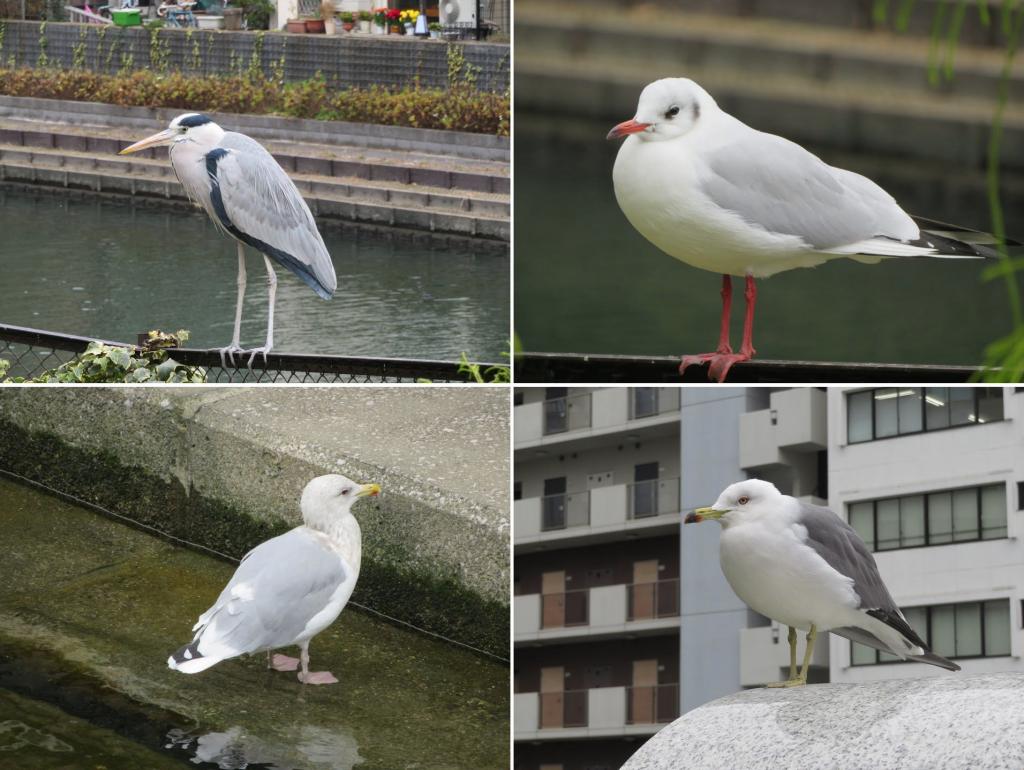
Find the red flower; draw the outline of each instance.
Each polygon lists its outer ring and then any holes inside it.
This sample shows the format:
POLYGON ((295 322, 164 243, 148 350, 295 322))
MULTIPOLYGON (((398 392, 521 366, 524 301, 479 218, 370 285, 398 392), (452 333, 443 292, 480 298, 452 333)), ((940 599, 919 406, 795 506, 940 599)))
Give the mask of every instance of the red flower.
POLYGON ((400 17, 401 11, 397 9, 389 9, 386 14, 386 17, 389 21, 398 22, 400 17))

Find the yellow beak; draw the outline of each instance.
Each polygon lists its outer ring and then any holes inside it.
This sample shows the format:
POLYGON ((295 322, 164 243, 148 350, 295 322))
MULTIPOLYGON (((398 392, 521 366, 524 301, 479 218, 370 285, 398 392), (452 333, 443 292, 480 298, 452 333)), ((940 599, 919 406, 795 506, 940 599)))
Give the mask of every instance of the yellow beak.
POLYGON ((376 496, 380 494, 381 489, 379 485, 375 483, 371 483, 362 485, 356 495, 356 497, 371 496, 376 496))
POLYGON ((119 151, 119 155, 124 155, 134 153, 150 147, 170 144, 174 138, 178 133, 176 130, 168 128, 119 151))
POLYGON ((688 514, 684 519, 684 523, 699 523, 706 520, 717 520, 730 511, 726 510, 718 510, 711 507, 699 508, 688 514))

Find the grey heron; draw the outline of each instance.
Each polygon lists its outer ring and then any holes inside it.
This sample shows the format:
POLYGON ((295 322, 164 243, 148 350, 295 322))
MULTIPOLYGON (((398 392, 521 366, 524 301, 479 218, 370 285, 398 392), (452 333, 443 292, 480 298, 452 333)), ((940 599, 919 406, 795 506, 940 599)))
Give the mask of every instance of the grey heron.
POLYGON ((273 346, 274 314, 277 279, 271 259, 286 267, 324 299, 330 299, 335 291, 337 280, 331 259, 310 211, 295 185, 269 152, 253 139, 243 134, 224 130, 206 115, 187 113, 173 119, 167 128, 120 151, 121 156, 151 147, 169 145, 169 156, 174 172, 191 200, 204 209, 217 227, 237 240, 238 269, 236 310, 231 344, 220 350, 223 363, 225 354, 233 361, 233 353, 249 353, 249 366, 259 352, 265 359, 273 346), (245 351, 240 344, 240 329, 246 282, 245 245, 253 247, 263 255, 267 271, 269 304, 267 334, 264 346, 245 351))

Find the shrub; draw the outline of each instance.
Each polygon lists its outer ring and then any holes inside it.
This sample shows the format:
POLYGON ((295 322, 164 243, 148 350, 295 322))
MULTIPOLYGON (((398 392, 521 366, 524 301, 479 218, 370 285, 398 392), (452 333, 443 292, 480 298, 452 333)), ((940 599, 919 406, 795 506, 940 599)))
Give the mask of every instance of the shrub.
POLYGON ((330 88, 322 77, 286 84, 255 74, 204 76, 189 76, 179 73, 161 73, 145 70, 114 76, 79 70, 0 69, 0 94, 85 101, 95 101, 124 106, 144 106, 257 114, 280 114, 285 116, 464 131, 509 136, 509 95, 478 91, 470 83, 456 82, 447 89, 408 88, 403 90, 380 87, 339 89, 330 88))

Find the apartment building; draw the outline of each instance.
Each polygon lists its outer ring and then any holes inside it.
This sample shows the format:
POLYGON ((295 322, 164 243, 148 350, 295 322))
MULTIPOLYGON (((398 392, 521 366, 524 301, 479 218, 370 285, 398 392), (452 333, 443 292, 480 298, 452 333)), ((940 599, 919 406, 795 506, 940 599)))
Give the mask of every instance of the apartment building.
POLYGON ((522 388, 515 393, 514 613, 515 767, 519 770, 598 770, 618 768, 645 739, 679 715, 679 454, 680 389, 668 388, 522 388))
MULTIPOLYGON (((848 520, 874 551, 882 576, 913 627, 941 654, 956 660, 966 672, 1021 670, 1024 633, 1024 393, 1020 388, 523 388, 515 394, 515 729, 517 770, 599 770, 617 767, 667 720, 716 698, 784 677, 789 665, 786 628, 748 609, 728 587, 718 563, 718 525, 680 526, 680 512, 713 503, 725 485, 746 477, 765 478, 799 499, 829 507, 848 520)), ((811 681, 853 682, 884 678, 950 675, 929 665, 901 662, 831 634, 812 659, 811 681)))

